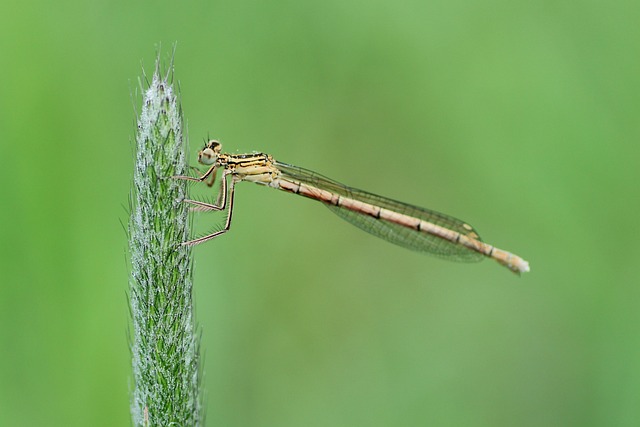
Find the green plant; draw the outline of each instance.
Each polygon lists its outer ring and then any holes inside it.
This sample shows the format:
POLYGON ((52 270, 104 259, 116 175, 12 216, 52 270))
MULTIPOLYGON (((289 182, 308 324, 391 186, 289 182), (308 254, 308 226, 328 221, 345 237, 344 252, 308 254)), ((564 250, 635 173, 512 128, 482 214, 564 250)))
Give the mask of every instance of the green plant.
POLYGON ((179 244, 187 240, 190 228, 188 208, 182 201, 186 194, 186 181, 171 179, 172 175, 185 175, 187 167, 185 159, 186 143, 183 137, 183 123, 179 97, 173 86, 173 65, 163 77, 158 60, 151 80, 140 84, 143 95, 143 104, 137 122, 135 165, 129 227, 129 240, 132 270, 129 295, 132 320, 131 341, 133 380, 131 411, 134 426, 198 426, 203 424, 200 386, 199 343, 193 312, 191 250, 179 244))

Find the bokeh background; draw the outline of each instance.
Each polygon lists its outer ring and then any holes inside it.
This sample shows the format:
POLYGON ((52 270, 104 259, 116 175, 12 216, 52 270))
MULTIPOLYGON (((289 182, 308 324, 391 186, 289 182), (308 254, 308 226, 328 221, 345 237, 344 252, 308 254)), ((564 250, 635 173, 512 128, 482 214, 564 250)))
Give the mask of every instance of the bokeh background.
POLYGON ((158 49, 165 65, 176 41, 175 63, 193 156, 207 136, 219 138, 228 152, 265 151, 286 162, 309 168, 356 187, 448 213, 472 223, 487 241, 530 260, 533 272, 520 278, 489 260, 479 264, 452 263, 407 251, 365 234, 314 202, 250 184, 238 186, 232 232, 195 250, 195 305, 202 332, 208 426, 640 426, 639 199, 640 2, 634 1, 538 2, 491 0, 196 2, 23 2, 4 0, 0 5, 0 426, 129 426, 128 265, 124 224, 132 174, 132 150, 138 82, 143 67, 151 73, 158 49))

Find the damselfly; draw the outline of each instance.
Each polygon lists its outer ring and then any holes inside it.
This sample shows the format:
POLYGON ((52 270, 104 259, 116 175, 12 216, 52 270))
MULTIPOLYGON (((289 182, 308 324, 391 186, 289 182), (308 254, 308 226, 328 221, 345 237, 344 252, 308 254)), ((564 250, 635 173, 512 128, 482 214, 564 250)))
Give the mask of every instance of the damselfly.
POLYGON ((349 187, 311 171, 277 161, 271 156, 263 153, 245 154, 227 154, 221 152, 221 143, 212 139, 198 154, 198 162, 211 167, 200 177, 178 176, 173 178, 204 182, 211 187, 214 183, 218 169, 222 169, 219 194, 216 202, 212 204, 194 200, 184 200, 199 211, 218 211, 227 210, 226 222, 222 229, 211 234, 182 243, 185 245, 195 245, 213 239, 229 230, 232 217, 235 184, 241 181, 253 182, 300 195, 322 202, 339 216, 371 234, 408 249, 424 252, 452 260, 470 262, 482 260, 486 257, 492 258, 516 273, 529 272, 529 263, 516 255, 482 242, 474 228, 465 222, 444 214, 397 201, 349 187))

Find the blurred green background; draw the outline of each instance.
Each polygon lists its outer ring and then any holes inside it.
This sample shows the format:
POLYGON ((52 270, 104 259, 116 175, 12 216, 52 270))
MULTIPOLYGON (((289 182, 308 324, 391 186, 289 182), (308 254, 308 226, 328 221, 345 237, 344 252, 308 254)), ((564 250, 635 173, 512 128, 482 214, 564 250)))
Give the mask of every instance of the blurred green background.
POLYGON ((640 44, 640 4, 636 1, 532 2, 495 0, 196 2, 21 2, 10 0, 0 3, 0 201, 0 426, 129 426, 128 272, 125 207, 130 189, 137 81, 143 67, 151 73, 159 43, 164 64, 177 41, 175 61, 193 157, 207 135, 221 139, 227 152, 262 151, 356 187, 454 215, 476 226, 485 240, 530 260, 533 271, 520 279, 490 260, 480 264, 451 263, 407 251, 365 234, 312 201, 249 184, 238 186, 232 232, 195 250, 196 313, 202 329, 208 426, 640 426, 640 361, 638 265, 640 44))

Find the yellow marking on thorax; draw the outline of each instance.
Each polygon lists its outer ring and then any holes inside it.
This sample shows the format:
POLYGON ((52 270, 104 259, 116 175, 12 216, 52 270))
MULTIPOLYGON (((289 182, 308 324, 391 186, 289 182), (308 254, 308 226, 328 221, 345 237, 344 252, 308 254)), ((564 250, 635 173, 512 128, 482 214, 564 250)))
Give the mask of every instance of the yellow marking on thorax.
POLYGON ((270 184, 279 176, 280 172, 273 164, 273 160, 271 156, 264 154, 255 154, 253 155, 226 155, 221 158, 221 164, 235 176, 237 180, 253 182, 266 185, 270 184))

